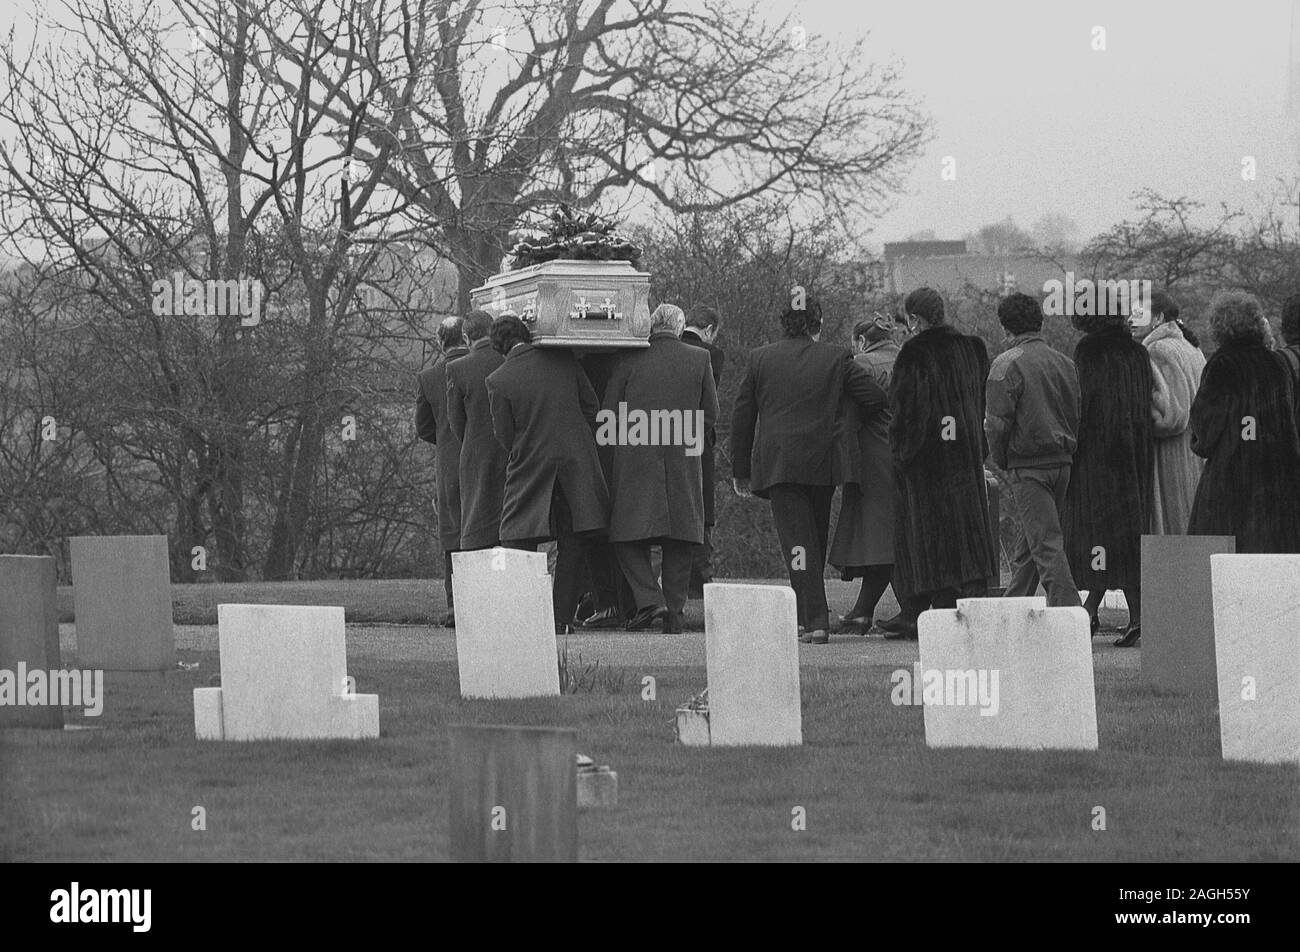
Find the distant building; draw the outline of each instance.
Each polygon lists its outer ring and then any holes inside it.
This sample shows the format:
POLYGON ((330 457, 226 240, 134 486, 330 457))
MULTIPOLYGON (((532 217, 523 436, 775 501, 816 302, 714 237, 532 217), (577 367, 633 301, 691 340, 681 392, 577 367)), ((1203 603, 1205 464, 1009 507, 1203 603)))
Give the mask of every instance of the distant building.
POLYGON ((1040 297, 1048 280, 1061 278, 1065 271, 1078 269, 1078 255, 1064 255, 1051 259, 1035 253, 1020 253, 991 255, 968 253, 965 241, 907 241, 884 244, 885 283, 889 292, 896 294, 927 286, 948 294, 960 293, 968 286, 1004 294, 1018 291, 1040 297))

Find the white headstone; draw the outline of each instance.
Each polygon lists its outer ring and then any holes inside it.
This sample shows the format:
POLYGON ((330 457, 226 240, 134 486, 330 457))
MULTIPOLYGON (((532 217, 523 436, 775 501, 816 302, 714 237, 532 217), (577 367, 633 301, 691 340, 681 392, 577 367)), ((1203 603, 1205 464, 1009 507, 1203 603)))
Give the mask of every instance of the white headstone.
POLYGON ((919 671, 909 679, 924 705, 924 723, 928 747, 1048 748, 1096 750, 1098 743, 1093 671, 1088 616, 1082 607, 1047 608, 1044 597, 960 599, 955 610, 928 610, 919 617, 919 671))
POLYGON ((453 553, 453 585, 456 610, 456 645, 461 697, 469 698, 515 698, 559 695, 560 690, 551 582, 545 553, 499 548, 453 553))
POLYGON ((783 586, 719 583, 707 583, 704 588, 709 717, 709 743, 714 746, 739 746, 750 745, 789 746, 802 744, 802 733, 797 629, 797 605, 794 590, 783 586))
POLYGON ((378 696, 356 694, 352 680, 347 676, 344 611, 342 607, 219 604, 218 610, 221 687, 194 690, 196 736, 202 739, 248 740, 356 738, 378 737, 378 696))
POLYGON ((1300 763, 1300 554, 1221 554, 1211 556, 1215 646, 1222 755, 1225 759, 1274 763, 1300 763))
POLYGON ((167 537, 163 536, 87 536, 70 538, 77 655, 80 667, 127 671, 164 671, 174 667, 175 659, 167 537))

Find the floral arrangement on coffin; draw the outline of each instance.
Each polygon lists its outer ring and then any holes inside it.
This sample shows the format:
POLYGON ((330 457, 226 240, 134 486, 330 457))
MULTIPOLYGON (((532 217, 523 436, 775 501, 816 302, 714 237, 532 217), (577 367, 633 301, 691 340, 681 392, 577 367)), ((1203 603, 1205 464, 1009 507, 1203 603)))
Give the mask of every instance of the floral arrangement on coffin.
POLYGON ((546 234, 538 238, 526 238, 518 242, 511 251, 514 268, 520 269, 554 260, 627 261, 639 270, 640 248, 616 231, 613 224, 592 213, 576 214, 565 204, 550 215, 551 226, 546 234))

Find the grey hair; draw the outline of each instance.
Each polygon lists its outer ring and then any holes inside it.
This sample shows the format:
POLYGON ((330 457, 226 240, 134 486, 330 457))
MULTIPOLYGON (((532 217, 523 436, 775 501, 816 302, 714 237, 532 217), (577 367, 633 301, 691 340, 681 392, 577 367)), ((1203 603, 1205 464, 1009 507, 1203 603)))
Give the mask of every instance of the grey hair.
POLYGON ((1208 308, 1210 315, 1209 322, 1216 344, 1220 345, 1237 340, 1249 340, 1269 347, 1271 340, 1271 331, 1258 299, 1252 295, 1241 291, 1220 291, 1212 299, 1208 308))
POLYGON ((662 329, 670 330, 679 337, 685 325, 686 318, 683 310, 675 305, 665 303, 658 306, 651 315, 651 332, 662 329))

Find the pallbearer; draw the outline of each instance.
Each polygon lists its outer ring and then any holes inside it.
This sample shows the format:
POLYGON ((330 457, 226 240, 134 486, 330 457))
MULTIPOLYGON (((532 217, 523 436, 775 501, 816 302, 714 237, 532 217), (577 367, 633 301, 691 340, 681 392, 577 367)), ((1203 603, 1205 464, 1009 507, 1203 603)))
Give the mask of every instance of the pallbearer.
POLYGON ((500 543, 500 526, 506 467, 506 453, 494 437, 486 378, 503 363, 503 357, 492 348, 489 336, 493 317, 485 311, 475 309, 465 319, 465 333, 469 346, 468 355, 450 366, 447 381, 447 400, 452 429, 463 444, 460 460, 461 510, 461 549, 465 551, 494 547, 500 543))
POLYGON ((594 431, 598 406, 592 386, 572 352, 560 348, 544 349, 532 346, 530 330, 518 317, 506 314, 497 319, 491 329, 492 347, 506 359, 486 380, 495 435, 508 454, 501 527, 503 545, 531 550, 547 540, 558 540, 553 599, 557 629, 568 631, 579 599, 578 583, 589 537, 608 527, 609 496, 597 455, 594 431))
POLYGON ((420 439, 437 446, 437 503, 440 545, 444 556, 444 582, 447 610, 442 622, 444 626, 454 626, 454 613, 452 576, 452 553, 460 549, 461 508, 459 467, 462 449, 460 436, 451 427, 448 412, 447 390, 448 364, 468 354, 460 317, 448 317, 440 325, 436 335, 442 352, 433 365, 419 375, 416 417, 417 434, 420 439))
POLYGON ((679 341, 686 318, 680 308, 665 304, 655 309, 651 319, 650 348, 621 353, 608 383, 597 440, 613 447, 612 509, 609 534, 624 574, 633 591, 636 610, 626 628, 641 631, 661 620, 664 633, 681 631, 681 614, 686 600, 693 552, 705 540, 702 464, 707 432, 716 422, 717 400, 708 352, 679 341), (662 591, 651 564, 651 545, 662 546, 662 591))

